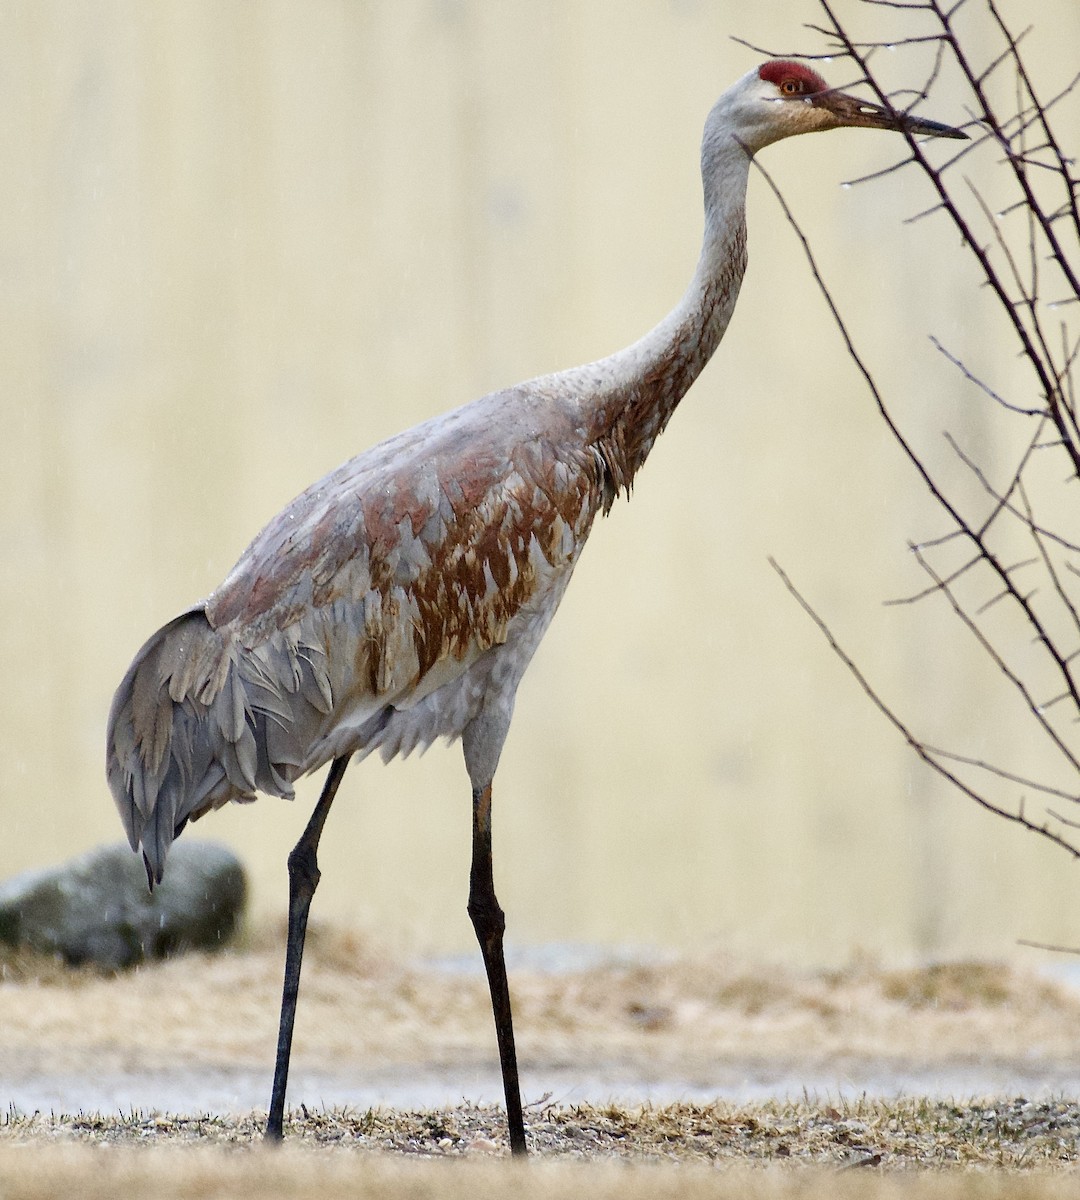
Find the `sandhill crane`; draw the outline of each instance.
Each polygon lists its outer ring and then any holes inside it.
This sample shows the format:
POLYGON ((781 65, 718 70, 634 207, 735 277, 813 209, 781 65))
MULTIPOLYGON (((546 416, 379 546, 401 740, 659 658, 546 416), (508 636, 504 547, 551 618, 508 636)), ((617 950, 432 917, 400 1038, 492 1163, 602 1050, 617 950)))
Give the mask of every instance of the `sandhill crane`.
POLYGON ((799 133, 860 126, 963 139, 961 131, 832 91, 818 73, 794 61, 768 61, 723 93, 706 119, 701 154, 705 212, 704 246, 689 288, 677 307, 642 339, 605 359, 495 392, 398 435, 345 463, 295 499, 256 537, 219 589, 157 631, 139 651, 112 701, 107 738, 107 775, 131 844, 144 855, 150 885, 161 880, 169 846, 189 821, 232 801, 252 801, 258 791, 291 799, 294 779, 331 763, 320 799, 288 862, 290 893, 285 979, 267 1139, 281 1139, 290 1050, 308 911, 319 877, 316 853, 323 826, 349 760, 379 749, 385 761, 442 738, 461 738, 472 791, 472 850, 468 910, 480 945, 490 988, 512 1152, 523 1155, 526 1147, 503 948, 504 918, 492 885, 491 788, 522 676, 560 601, 594 520, 625 492, 682 397, 717 347, 732 314, 746 263, 744 208, 751 157, 772 142, 799 133))

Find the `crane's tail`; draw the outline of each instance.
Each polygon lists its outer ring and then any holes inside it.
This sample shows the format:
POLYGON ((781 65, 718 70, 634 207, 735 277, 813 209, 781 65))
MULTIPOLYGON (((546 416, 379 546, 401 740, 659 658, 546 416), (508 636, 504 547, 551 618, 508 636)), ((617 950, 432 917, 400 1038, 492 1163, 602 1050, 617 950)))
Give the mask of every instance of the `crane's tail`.
POLYGON ((169 848, 188 821, 231 801, 251 801, 258 790, 292 799, 291 781, 299 773, 302 756, 296 734, 315 717, 330 710, 330 697, 323 673, 305 659, 301 671, 294 647, 291 655, 269 646, 261 659, 239 644, 231 634, 212 628, 201 606, 184 613, 155 633, 140 650, 115 694, 109 718, 107 738, 107 777, 131 846, 142 850, 150 882, 160 882, 169 848))

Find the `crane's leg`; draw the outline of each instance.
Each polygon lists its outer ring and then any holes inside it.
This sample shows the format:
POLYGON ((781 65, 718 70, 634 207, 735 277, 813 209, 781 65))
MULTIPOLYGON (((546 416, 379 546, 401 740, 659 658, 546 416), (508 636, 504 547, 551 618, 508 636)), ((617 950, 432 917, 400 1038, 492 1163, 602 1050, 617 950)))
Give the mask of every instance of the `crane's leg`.
POLYGON ((348 755, 333 760, 319 800, 303 833, 288 858, 290 890, 288 932, 283 993, 274 1077, 265 1140, 279 1143, 282 1139, 285 1097, 302 960, 310 904, 320 879, 317 857, 317 849, 325 821, 349 760, 348 755))
POLYGON ((501 1065, 511 1150, 515 1156, 527 1154, 509 993, 503 950, 505 916, 496 898, 493 882, 491 836, 491 783, 473 790, 472 855, 468 909, 482 952, 489 985, 501 1065))

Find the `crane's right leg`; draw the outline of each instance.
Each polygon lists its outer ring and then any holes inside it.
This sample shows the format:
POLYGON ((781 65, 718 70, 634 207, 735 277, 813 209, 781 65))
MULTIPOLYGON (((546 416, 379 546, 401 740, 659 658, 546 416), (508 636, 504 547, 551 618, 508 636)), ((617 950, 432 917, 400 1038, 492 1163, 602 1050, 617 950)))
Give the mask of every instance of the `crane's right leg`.
POLYGON ((310 904, 320 879, 316 853, 324 824, 349 760, 347 755, 333 760, 319 800, 303 833, 288 858, 290 889, 288 932, 284 982, 274 1078, 265 1139, 272 1142, 280 1142, 282 1138, 285 1097, 302 960, 310 904))

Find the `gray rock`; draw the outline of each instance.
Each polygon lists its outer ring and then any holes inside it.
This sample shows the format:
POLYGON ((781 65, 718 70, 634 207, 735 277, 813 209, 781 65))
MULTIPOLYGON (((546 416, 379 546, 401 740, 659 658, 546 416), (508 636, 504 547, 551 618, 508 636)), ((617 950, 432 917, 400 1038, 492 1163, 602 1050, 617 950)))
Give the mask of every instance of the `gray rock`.
POLYGON ((246 881, 242 865, 233 853, 219 844, 188 839, 173 846, 163 883, 150 893, 142 860, 124 844, 104 845, 57 867, 27 872, 0 884, 0 942, 60 955, 68 964, 94 963, 109 970, 129 967, 149 958, 162 958, 189 949, 217 949, 227 942, 239 923, 245 901, 246 881))

